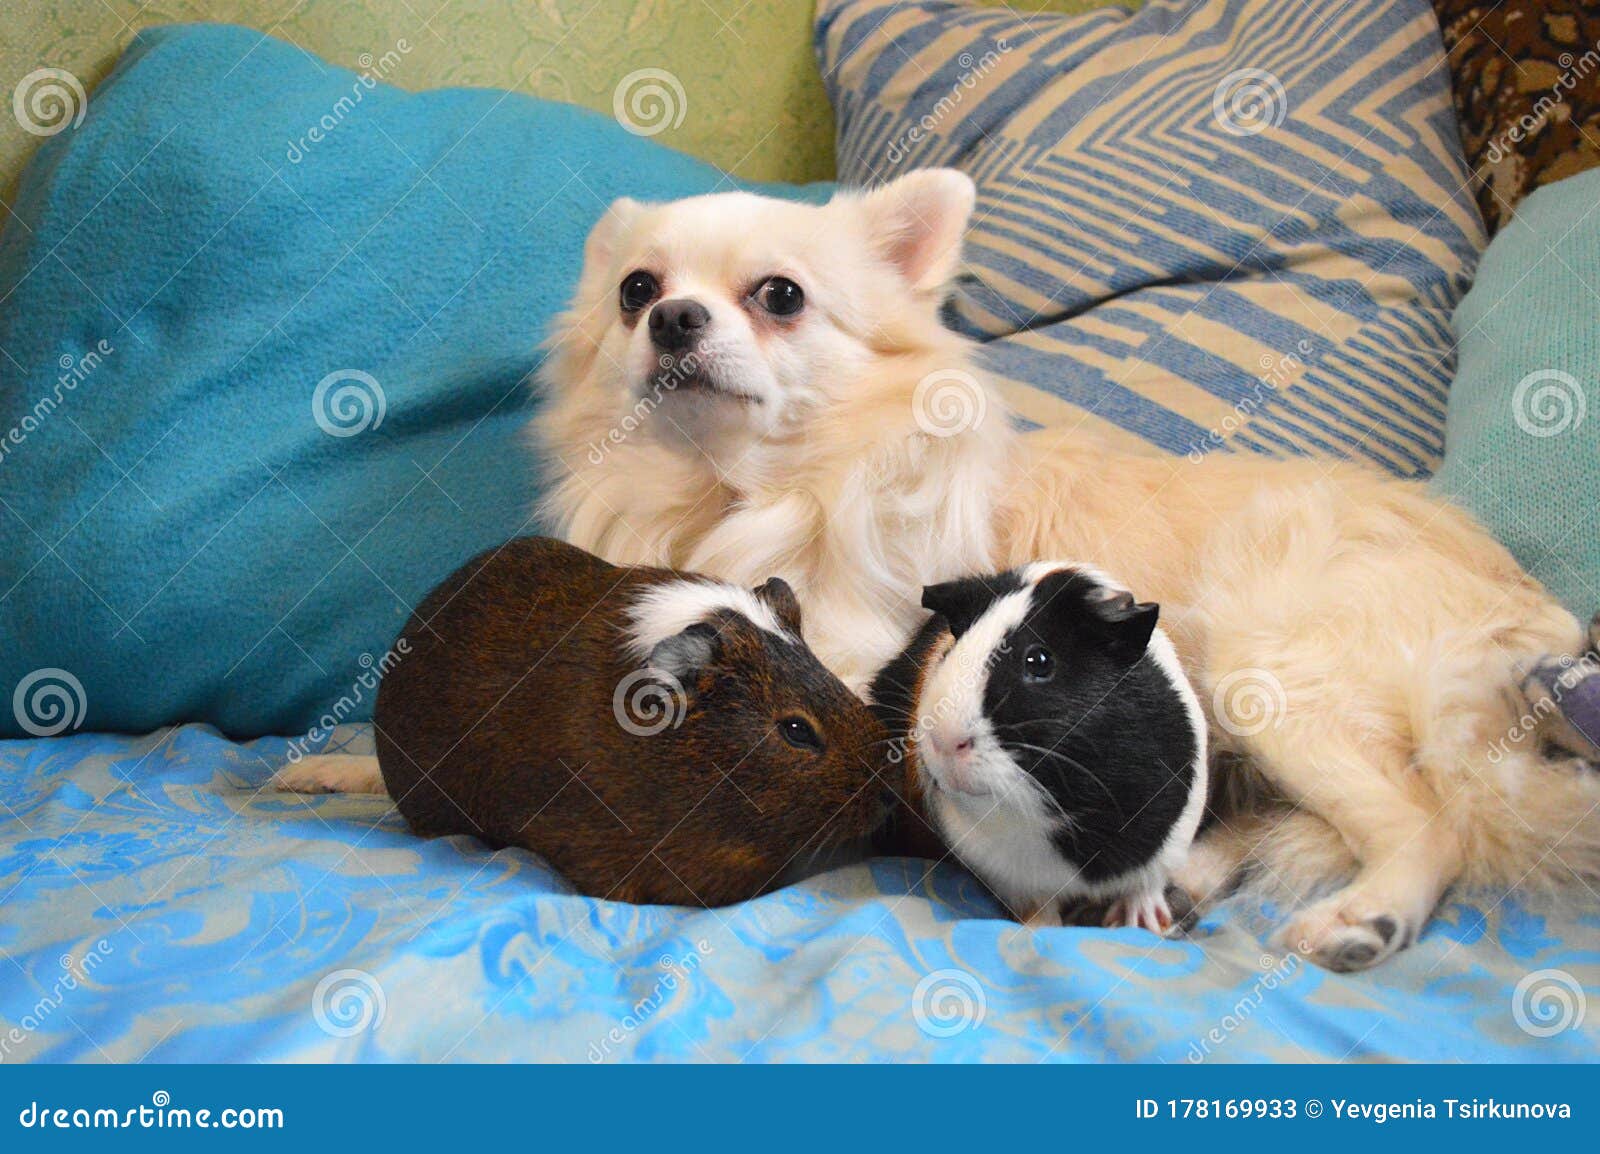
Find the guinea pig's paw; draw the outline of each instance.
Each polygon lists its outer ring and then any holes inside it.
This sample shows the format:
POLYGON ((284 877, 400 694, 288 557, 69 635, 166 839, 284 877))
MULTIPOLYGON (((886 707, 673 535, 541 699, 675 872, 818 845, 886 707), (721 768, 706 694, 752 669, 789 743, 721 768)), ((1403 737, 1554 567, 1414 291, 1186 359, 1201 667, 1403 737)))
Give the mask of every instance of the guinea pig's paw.
POLYGON ((1063 921, 1060 900, 1050 899, 1029 912, 1022 913, 1019 919, 1028 929, 1038 929, 1062 927, 1063 921))
POLYGON ((1321 967, 1336 972, 1355 972, 1375 966, 1412 942, 1416 936, 1415 928, 1400 913, 1373 909, 1337 894, 1302 911, 1277 937, 1282 945, 1302 954, 1321 967))
POLYGON ((1143 891, 1116 899, 1107 909, 1103 923, 1106 928, 1142 928, 1158 935, 1164 935, 1174 926, 1174 917, 1165 895, 1159 891, 1143 891))
POLYGON ((351 755, 318 755, 304 758, 280 771, 274 776, 272 784, 279 791, 305 793, 385 793, 383 781, 376 757, 351 755))

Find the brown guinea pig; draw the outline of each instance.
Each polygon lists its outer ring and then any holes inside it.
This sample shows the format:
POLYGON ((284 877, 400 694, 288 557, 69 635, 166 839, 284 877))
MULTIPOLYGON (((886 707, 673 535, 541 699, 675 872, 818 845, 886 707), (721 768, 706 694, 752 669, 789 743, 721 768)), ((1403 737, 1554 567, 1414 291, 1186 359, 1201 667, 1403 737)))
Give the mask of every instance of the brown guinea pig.
POLYGON ((382 679, 375 708, 377 751, 385 787, 414 830, 425 835, 473 834, 495 845, 519 845, 539 853, 587 895, 639 903, 718 905, 751 898, 783 882, 786 869, 835 843, 868 836, 883 816, 881 771, 887 768, 886 734, 864 703, 823 667, 802 641, 799 606, 787 584, 775 578, 756 590, 661 568, 619 568, 554 539, 531 537, 513 540, 470 561, 424 600, 403 631, 405 657, 382 679))

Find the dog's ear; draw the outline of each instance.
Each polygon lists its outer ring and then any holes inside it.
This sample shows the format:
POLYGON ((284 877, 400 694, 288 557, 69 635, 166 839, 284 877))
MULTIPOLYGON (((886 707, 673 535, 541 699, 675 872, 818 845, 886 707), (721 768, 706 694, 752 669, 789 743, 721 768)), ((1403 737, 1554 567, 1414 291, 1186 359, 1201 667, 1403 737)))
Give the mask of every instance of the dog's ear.
POLYGON ((946 167, 913 171, 864 195, 858 205, 866 219, 868 237, 877 250, 919 292, 935 290, 946 284, 960 268, 962 239, 975 204, 975 185, 966 174, 946 167))
POLYGON ((586 269, 608 268, 614 255, 617 241, 628 224, 641 208, 640 204, 630 198, 624 197, 614 201, 591 229, 585 244, 584 265, 586 269))

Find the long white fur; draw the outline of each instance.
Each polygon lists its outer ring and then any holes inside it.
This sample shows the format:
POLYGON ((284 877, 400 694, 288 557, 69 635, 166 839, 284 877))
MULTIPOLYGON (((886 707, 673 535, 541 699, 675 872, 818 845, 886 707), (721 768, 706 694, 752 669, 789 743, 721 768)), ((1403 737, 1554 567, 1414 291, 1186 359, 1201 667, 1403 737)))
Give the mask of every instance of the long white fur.
POLYGON ((753 585, 775 573, 789 580, 803 603, 827 604, 828 612, 808 622, 808 641, 846 682, 860 689, 899 648, 922 614, 903 589, 987 570, 996 545, 990 493, 1005 475, 1009 429, 1004 404, 968 377, 987 409, 985 419, 958 437, 930 436, 919 422, 910 397, 918 381, 967 362, 966 342, 926 323, 955 264, 973 185, 961 174, 931 170, 891 195, 843 194, 824 207, 789 204, 742 193, 700 197, 659 207, 626 203, 595 226, 576 299, 552 339, 545 380, 551 394, 537 427, 540 450, 555 475, 543 513, 559 534, 617 563, 665 565, 753 585), (718 360, 741 371, 763 397, 760 405, 652 389, 659 362, 644 325, 620 323, 616 287, 636 267, 653 270, 667 296, 691 295, 711 311, 718 360), (750 285, 775 273, 794 277, 806 293, 806 311, 790 326, 763 325, 748 306, 750 285), (907 377, 904 397, 858 388, 893 348, 907 377), (643 421, 629 418, 648 399, 650 412, 643 421))
POLYGON ((536 439, 553 478, 546 514, 562 536, 615 562, 669 564, 749 585, 778 573, 796 588, 818 656, 857 686, 899 649, 918 620, 922 585, 1060 555, 1095 560, 1174 613, 1165 626, 1213 721, 1218 687, 1239 670, 1265 670, 1282 688, 1287 706, 1269 727, 1242 736, 1214 726, 1214 744, 1249 759, 1258 788, 1240 822, 1197 843, 1208 866, 1183 880, 1195 893, 1253 859, 1299 899, 1343 885, 1292 921, 1285 938, 1318 961, 1346 968, 1382 960, 1415 934, 1450 883, 1548 885, 1600 879, 1600 775, 1541 758, 1536 737, 1490 757, 1517 724, 1521 670, 1543 654, 1580 651, 1582 629, 1480 526, 1422 489, 1351 465, 1213 455, 1199 462, 1118 452, 1070 429, 1017 434, 965 342, 939 324, 940 286, 959 269, 959 240, 974 202, 971 181, 957 173, 924 169, 867 194, 844 194, 822 208, 726 194, 660 206, 620 205, 593 231, 574 304, 553 336, 536 439), (614 446, 607 438, 644 397, 652 359, 646 338, 619 319, 615 293, 623 275, 647 259, 727 310, 742 307, 752 279, 789 268, 807 293, 807 307, 788 330, 763 329, 745 313, 720 336, 739 345, 728 364, 761 362, 762 403, 670 396, 614 446), (974 381, 988 415, 951 436, 932 436, 915 420, 916 387, 938 372, 974 381), (1272 824, 1273 806, 1287 806, 1294 821, 1272 824), (1404 927, 1385 941, 1386 918, 1404 927))
POLYGON ((631 655, 638 660, 646 659, 659 643, 723 611, 732 611, 746 618, 755 626, 792 644, 800 641, 783 626, 770 606, 748 588, 728 583, 691 579, 666 582, 648 587, 631 605, 628 612, 630 624, 627 645, 631 655))

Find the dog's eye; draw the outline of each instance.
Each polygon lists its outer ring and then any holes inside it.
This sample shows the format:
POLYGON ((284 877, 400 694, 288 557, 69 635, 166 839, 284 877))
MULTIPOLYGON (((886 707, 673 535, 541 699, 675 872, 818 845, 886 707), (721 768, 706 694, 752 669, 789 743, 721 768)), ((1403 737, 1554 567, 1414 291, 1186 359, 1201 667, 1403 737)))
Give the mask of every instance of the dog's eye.
POLYGON ((1050 651, 1042 645, 1032 645, 1023 655, 1023 675, 1025 680, 1036 682, 1049 681, 1053 676, 1055 669, 1054 658, 1050 651))
POLYGON ((623 311, 633 313, 640 311, 656 299, 660 291, 660 286, 655 276, 643 270, 638 270, 629 274, 623 281, 620 288, 620 300, 623 311))
POLYGON ((794 747, 814 752, 822 752, 822 743, 813 726, 804 718, 796 717, 788 717, 778 721, 778 729, 784 740, 794 747))
POLYGON ((790 316, 799 312, 804 304, 804 294, 800 286, 791 280, 781 277, 772 277, 763 283, 757 294, 758 299, 763 308, 770 313, 777 316, 790 316))

